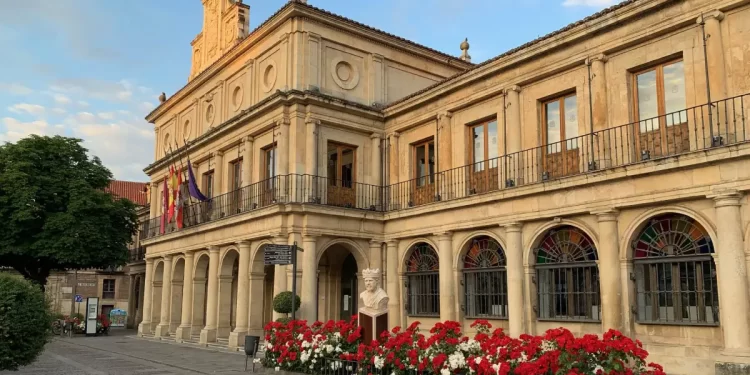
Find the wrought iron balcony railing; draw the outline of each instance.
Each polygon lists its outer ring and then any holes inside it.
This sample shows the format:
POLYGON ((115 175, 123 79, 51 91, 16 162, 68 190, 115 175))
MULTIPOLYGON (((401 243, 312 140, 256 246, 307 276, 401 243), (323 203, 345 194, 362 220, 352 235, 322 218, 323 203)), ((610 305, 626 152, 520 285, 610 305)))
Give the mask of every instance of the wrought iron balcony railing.
MULTIPOLYGON (((386 186, 378 186, 317 176, 292 174, 278 176, 214 197, 207 201, 186 205, 183 212, 183 227, 187 228, 244 213, 278 203, 315 204, 381 212, 399 210, 440 201, 447 201, 527 185, 698 151, 747 142, 750 138, 746 114, 750 112, 750 93, 607 129, 513 153, 386 186)), ((165 223, 162 228, 160 215, 141 226, 141 238, 150 238, 178 230, 174 221, 165 223)))

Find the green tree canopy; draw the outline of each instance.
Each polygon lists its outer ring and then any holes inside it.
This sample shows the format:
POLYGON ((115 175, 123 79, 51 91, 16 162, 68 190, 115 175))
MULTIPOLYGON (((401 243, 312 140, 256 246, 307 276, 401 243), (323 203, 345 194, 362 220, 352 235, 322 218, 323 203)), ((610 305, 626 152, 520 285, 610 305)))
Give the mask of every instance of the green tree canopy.
POLYGON ((112 178, 112 174, 97 157, 89 158, 86 149, 80 145, 82 140, 58 136, 50 137, 33 135, 14 143, 0 144, 0 266, 12 267, 24 276, 44 287, 51 270, 59 270, 113 267, 123 265, 128 259, 127 245, 131 242, 137 227, 136 205, 127 199, 119 199, 105 191, 112 178))

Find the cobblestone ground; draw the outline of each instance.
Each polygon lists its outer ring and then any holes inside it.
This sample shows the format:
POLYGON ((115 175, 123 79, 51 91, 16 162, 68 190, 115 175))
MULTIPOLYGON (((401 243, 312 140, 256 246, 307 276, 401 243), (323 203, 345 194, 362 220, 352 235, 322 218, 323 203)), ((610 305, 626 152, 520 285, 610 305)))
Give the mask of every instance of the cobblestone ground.
MULTIPOLYGON (((186 374, 243 374, 245 362, 244 354, 218 351, 175 344, 150 341, 136 338, 134 331, 120 331, 109 336, 93 337, 56 338, 45 347, 45 351, 35 363, 16 372, 0 372, 3 374, 26 375, 105 375, 146 374, 151 375, 186 374)), ((252 374, 249 368, 247 374, 252 374)))

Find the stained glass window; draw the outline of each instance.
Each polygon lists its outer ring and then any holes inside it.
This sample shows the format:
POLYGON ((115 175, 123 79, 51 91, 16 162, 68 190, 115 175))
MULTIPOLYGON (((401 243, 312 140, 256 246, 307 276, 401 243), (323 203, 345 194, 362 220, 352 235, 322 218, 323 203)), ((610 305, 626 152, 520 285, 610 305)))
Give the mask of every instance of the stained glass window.
POLYGON ((437 253, 432 246, 423 242, 414 245, 409 249, 410 253, 406 265, 407 287, 407 311, 410 316, 439 316, 440 295, 439 278, 439 258, 437 253))
POLYGON ((715 264, 711 255, 714 251, 713 244, 710 237, 702 226, 690 217, 679 214, 667 214, 655 217, 649 220, 632 243, 636 284, 637 322, 648 323, 718 325, 719 321, 718 295, 715 264))
POLYGON ((485 317, 507 319, 508 315, 507 286, 506 259, 504 251, 498 242, 489 236, 478 236, 471 241, 463 259, 463 268, 465 300, 465 309, 467 317, 485 317))
POLYGON ((597 253, 591 238, 578 228, 566 225, 552 229, 545 233, 535 250, 538 297, 539 301, 538 318, 545 320, 574 320, 597 321, 601 319, 601 309, 598 267, 596 263, 597 253))

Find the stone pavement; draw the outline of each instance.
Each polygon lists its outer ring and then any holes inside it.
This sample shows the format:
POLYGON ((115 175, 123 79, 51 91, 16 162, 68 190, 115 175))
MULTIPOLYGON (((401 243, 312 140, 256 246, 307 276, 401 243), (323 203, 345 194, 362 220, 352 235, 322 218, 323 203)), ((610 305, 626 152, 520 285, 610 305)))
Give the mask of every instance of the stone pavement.
MULTIPOLYGON (((45 351, 35 363, 16 372, 0 372, 4 374, 33 375, 105 375, 146 374, 150 375, 203 374, 243 374, 245 360, 244 353, 234 353, 152 341, 136 338, 135 331, 125 331, 113 332, 110 336, 90 337, 56 338, 45 347, 45 351)), ((249 368, 247 374, 253 374, 249 368)))

